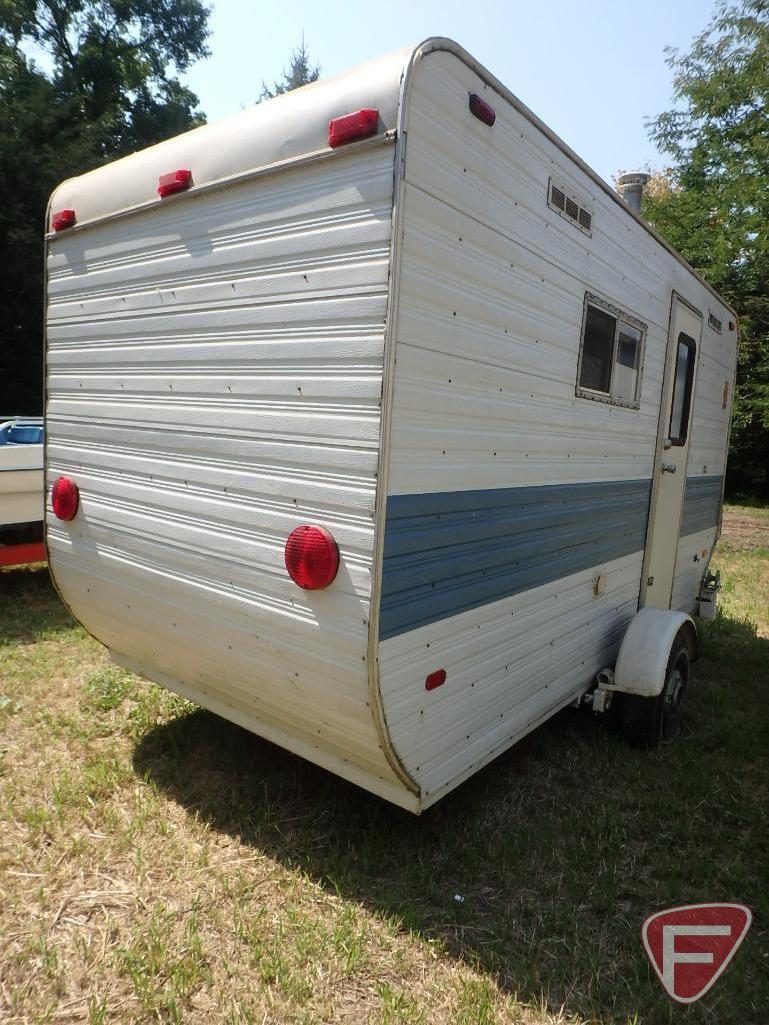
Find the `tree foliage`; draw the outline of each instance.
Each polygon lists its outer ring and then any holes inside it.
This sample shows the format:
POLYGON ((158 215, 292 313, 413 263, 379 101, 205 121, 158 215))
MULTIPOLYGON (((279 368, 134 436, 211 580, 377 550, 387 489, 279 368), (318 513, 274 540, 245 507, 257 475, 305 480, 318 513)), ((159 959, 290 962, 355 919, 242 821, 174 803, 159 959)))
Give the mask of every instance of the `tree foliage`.
POLYGON ((661 176, 665 185, 644 199, 644 215, 732 303, 740 315, 741 338, 732 432, 731 487, 769 492, 769 0, 744 0, 737 4, 721 3, 708 27, 694 41, 689 54, 669 50, 668 61, 674 72, 675 106, 650 123, 650 136, 672 159, 672 166, 661 176))
POLYGON ((0 330, 0 414, 40 412, 42 399, 42 315, 43 293, 42 237, 47 199, 56 184, 65 178, 202 123, 196 97, 175 77, 206 52, 208 9, 195 0, 0 0, 0 188, 5 199, 0 210, 0 309, 3 315, 0 330))
POLYGON ((260 100, 268 99, 315 81, 319 78, 321 69, 319 64, 313 64, 303 38, 300 45, 293 50, 291 54, 288 69, 284 69, 282 80, 274 82, 271 89, 263 80, 260 100))

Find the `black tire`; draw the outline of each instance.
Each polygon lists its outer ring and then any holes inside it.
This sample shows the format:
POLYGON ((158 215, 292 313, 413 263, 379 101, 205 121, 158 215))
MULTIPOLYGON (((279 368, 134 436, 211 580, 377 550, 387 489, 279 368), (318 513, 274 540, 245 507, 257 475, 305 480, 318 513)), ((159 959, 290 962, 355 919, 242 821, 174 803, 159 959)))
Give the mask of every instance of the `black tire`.
POLYGON ((621 733, 632 746, 645 747, 654 747, 663 742, 669 742, 679 735, 681 728, 681 715, 687 692, 693 677, 690 648, 684 632, 680 632, 673 643, 665 674, 665 682, 661 693, 657 697, 649 698, 626 694, 616 694, 616 718, 621 733))

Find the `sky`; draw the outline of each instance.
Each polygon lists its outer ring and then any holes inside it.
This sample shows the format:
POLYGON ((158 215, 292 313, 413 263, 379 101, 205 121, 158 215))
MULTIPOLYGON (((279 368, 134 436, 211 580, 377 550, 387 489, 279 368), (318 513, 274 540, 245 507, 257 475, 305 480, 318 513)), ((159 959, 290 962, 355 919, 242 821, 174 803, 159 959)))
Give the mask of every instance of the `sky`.
POLYGON ((212 57, 195 64, 183 78, 196 94, 210 122, 251 105, 260 95, 262 79, 272 83, 287 65, 291 51, 303 37, 313 60, 320 64, 322 75, 330 75, 433 35, 448 36, 461 44, 529 107, 608 182, 620 170, 665 167, 666 160, 649 141, 644 121, 671 107, 673 73, 665 62, 665 46, 687 51, 693 37, 708 25, 715 0, 651 0, 607 3, 596 0, 508 0, 387 0, 379 4, 330 0, 275 0, 269 3, 240 0, 215 0, 210 20, 212 57))

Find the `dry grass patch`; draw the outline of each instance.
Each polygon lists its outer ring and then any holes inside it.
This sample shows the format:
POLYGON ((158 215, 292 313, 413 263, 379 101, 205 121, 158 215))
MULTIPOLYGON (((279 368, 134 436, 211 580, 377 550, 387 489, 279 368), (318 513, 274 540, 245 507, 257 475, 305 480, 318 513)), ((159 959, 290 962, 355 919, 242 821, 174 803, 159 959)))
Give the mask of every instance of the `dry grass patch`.
POLYGON ((722 534, 722 540, 721 549, 769 549, 769 508, 763 507, 754 507, 726 504, 723 511, 722 534))
POLYGON ((769 996, 766 968, 769 860, 767 842, 769 706, 767 687, 769 553, 723 545, 718 560, 725 578, 725 614, 703 631, 704 656, 684 739, 656 753, 630 751, 587 716, 567 711, 517 746, 419 820, 112 666, 99 646, 67 617, 42 571, 0 574, 0 1020, 5 1023, 67 1022, 300 1023, 323 1022, 482 1025, 498 1023, 665 1023, 681 1016, 663 995, 642 954, 638 931, 644 916, 666 905, 696 899, 743 900, 757 912, 754 928, 732 967, 706 999, 686 1012, 688 1022, 763 1023, 769 996))

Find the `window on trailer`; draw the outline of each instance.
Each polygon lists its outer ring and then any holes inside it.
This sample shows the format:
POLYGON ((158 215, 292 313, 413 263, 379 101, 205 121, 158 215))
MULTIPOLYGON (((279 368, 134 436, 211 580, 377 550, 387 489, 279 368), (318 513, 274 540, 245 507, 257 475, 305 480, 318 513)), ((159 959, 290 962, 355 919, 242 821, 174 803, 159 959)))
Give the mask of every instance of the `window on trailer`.
POLYGON ((604 301, 587 293, 585 299, 576 392, 578 396, 635 408, 639 407, 641 371, 646 326, 635 318, 604 301))
POLYGON ((692 388, 696 355, 696 342, 682 331, 678 338, 669 430, 669 439, 673 445, 683 446, 687 438, 692 388))

